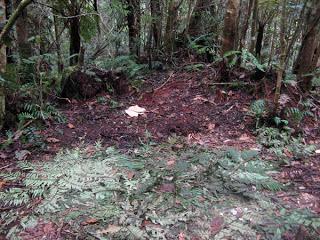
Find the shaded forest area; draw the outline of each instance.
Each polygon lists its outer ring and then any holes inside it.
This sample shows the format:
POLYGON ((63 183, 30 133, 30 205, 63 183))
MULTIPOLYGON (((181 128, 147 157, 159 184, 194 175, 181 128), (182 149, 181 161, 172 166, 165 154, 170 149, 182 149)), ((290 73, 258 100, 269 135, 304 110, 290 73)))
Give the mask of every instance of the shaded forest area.
POLYGON ((290 240, 319 239, 320 231, 320 0, 311 0, 0 0, 0 239, 177 239, 181 240, 212 239, 283 239, 290 240))

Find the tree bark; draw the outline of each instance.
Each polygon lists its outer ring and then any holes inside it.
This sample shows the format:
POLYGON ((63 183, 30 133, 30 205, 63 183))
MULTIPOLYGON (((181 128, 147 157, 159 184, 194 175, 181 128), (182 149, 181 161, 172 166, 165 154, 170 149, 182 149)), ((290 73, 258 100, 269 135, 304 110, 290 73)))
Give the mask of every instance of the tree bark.
POLYGON ((261 55, 261 53, 263 41, 265 26, 265 24, 259 22, 258 26, 257 41, 256 39, 255 53, 257 58, 260 59, 261 55))
POLYGON ((282 5, 281 14, 281 18, 280 33, 279 31, 280 37, 280 46, 281 52, 280 59, 279 68, 277 72, 277 77, 275 93, 274 98, 274 112, 277 116, 278 115, 280 108, 280 97, 282 84, 284 72, 285 72, 284 65, 285 67, 285 61, 286 55, 285 57, 286 49, 285 33, 286 31, 286 8, 287 0, 283 0, 282 5))
POLYGON ((167 14, 167 18, 165 34, 164 39, 164 44, 166 52, 169 55, 171 55, 175 48, 176 24, 177 26, 178 11, 183 1, 184 0, 169 0, 168 10, 167 14))
POLYGON ((129 32, 129 48, 130 54, 138 58, 140 57, 140 31, 141 25, 140 27, 141 21, 140 0, 127 0, 127 12, 128 10, 127 17, 127 21, 129 32))
MULTIPOLYGON (((4 123, 5 115, 5 90, 4 85, 2 80, 0 83, 0 129, 2 129, 4 123)), ((0 49, 0 74, 4 73, 6 69, 6 46, 2 45, 0 49)), ((5 25, 6 21, 6 7, 5 0, 0 0, 0 25, 3 26, 5 25)))
POLYGON ((240 45, 239 49, 241 50, 245 45, 249 23, 250 17, 252 14, 252 9, 254 2, 254 0, 249 0, 248 10, 246 15, 245 22, 244 22, 242 30, 241 29, 242 35, 240 35, 240 45))
MULTIPOLYGON (((18 7, 17 8, 10 17, 6 23, 6 7, 5 0, 0 0, 0 26, 4 26, 2 30, 1 28, 0 39, 0 74, 4 72, 5 72, 6 66, 6 47, 4 44, 4 40, 6 36, 7 35, 19 16, 21 12, 22 11, 33 1, 31 0, 22 0, 18 7)), ((3 126, 5 115, 5 89, 2 81, 0 84, 0 130, 3 126)))
POLYGON ((162 31, 162 18, 161 1, 159 0, 151 0, 150 2, 150 6, 152 21, 152 28, 153 44, 153 48, 157 50, 159 50, 161 45, 162 31))
POLYGON ((226 13, 224 19, 223 39, 222 40, 222 55, 229 51, 236 50, 237 48, 237 36, 238 16, 239 4, 239 0, 228 0, 226 13))
POLYGON ((81 47, 80 27, 80 21, 79 17, 74 17, 70 19, 70 31, 69 29, 70 35, 70 44, 69 48, 70 56, 70 66, 73 66, 78 64, 80 51, 81 47))
MULTIPOLYGON (((4 40, 7 35, 13 26, 23 10, 30 4, 31 4, 33 0, 22 0, 18 7, 15 10, 8 20, 1 32, 0 35, 0 46, 1 48, 4 44, 4 40)), ((4 0, 0 0, 2 1, 4 0)), ((5 4, 4 2, 3 4, 5 4)))
POLYGON ((317 0, 312 0, 308 6, 305 22, 305 27, 306 31, 304 32, 300 49, 297 57, 294 64, 293 71, 298 76, 299 82, 299 86, 306 92, 310 90, 312 86, 312 76, 304 76, 307 74, 312 73, 315 69, 317 60, 319 56, 320 26, 320 2, 317 0))
MULTIPOLYGON (((16 36, 17 36, 16 40, 20 59, 28 59, 32 54, 32 50, 30 42, 28 41, 29 37, 29 32, 28 13, 26 7, 25 9, 21 11, 19 18, 16 21, 16 36)), ((14 0, 14 8, 16 9, 19 5, 21 2, 21 0, 14 0)))
MULTIPOLYGON (((12 45, 13 44, 11 44, 7 46, 6 50, 7 60, 7 64, 10 64, 15 63, 15 60, 13 56, 14 54, 14 49, 12 45)), ((6 8, 6 19, 7 19, 12 15, 13 9, 13 4, 12 0, 5 0, 6 8)), ((11 42, 14 37, 13 35, 13 31, 11 30, 9 34, 8 34, 10 41, 11 42)))
POLYGON ((250 52, 253 53, 254 51, 255 46, 256 42, 256 31, 258 16, 258 0, 254 0, 253 6, 253 10, 251 24, 251 35, 250 52))

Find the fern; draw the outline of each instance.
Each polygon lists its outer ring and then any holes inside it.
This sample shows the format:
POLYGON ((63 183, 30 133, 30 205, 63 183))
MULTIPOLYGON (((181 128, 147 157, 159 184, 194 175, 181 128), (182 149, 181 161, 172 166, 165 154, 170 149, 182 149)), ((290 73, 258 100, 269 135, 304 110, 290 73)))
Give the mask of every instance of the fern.
POLYGON ((44 120, 51 119, 51 118, 60 122, 65 122, 65 119, 57 109, 53 106, 49 104, 47 104, 43 107, 37 104, 30 103, 26 103, 23 108, 25 110, 19 114, 18 113, 18 118, 21 123, 23 123, 29 120, 44 120))
POLYGON ((251 103, 249 114, 250 114, 256 118, 256 128, 258 128, 260 124, 261 119, 267 115, 267 108, 266 101, 262 99, 254 101, 252 104, 251 103))

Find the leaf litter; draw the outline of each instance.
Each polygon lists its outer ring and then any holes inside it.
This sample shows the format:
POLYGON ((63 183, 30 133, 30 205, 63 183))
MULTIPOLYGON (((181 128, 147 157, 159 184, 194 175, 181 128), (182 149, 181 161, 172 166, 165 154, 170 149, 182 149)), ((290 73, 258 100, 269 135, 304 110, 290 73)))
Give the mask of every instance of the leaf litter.
MULTIPOLYGON (((143 146, 130 154, 123 154, 113 148, 105 149, 98 144, 95 151, 88 155, 88 147, 62 151, 51 161, 44 163, 20 163, 20 168, 25 169, 21 183, 27 187, 8 190, 1 192, 1 207, 15 207, 1 215, 3 232, 5 226, 10 227, 8 238, 19 237, 23 239, 38 239, 49 234, 58 226, 66 226, 59 229, 59 237, 65 239, 77 237, 87 239, 235 239, 255 239, 259 236, 263 236, 267 239, 273 239, 278 233, 282 234, 287 231, 287 226, 279 227, 277 222, 284 216, 276 216, 277 209, 284 207, 279 200, 271 200, 270 195, 275 191, 284 190, 286 186, 274 180, 268 173, 275 167, 261 160, 257 151, 240 151, 233 149, 218 151, 181 144, 182 148, 173 151, 170 142, 155 146, 146 142, 143 146), (48 229, 39 235, 39 230, 44 228, 44 223, 48 224, 48 229), (174 165, 168 165, 168 159, 175 159, 174 165), (17 195, 24 199, 15 203, 17 195), (21 214, 26 215, 20 221, 21 214), (26 229, 24 225, 33 226, 26 229), (18 219, 12 222, 11 218, 18 219), (22 205, 24 210, 20 212, 22 205)), ((18 181, 21 177, 8 173, 1 176, 8 181, 18 181)), ((292 223, 292 227, 298 226, 299 221, 292 223)), ((319 220, 314 220, 312 224, 318 224, 319 220)))

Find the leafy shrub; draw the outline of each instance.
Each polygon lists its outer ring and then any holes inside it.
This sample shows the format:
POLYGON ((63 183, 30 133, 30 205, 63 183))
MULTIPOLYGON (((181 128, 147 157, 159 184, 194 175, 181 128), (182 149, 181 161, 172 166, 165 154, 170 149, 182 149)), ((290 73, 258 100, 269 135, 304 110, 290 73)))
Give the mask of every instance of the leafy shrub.
POLYGON ((301 159, 304 157, 313 155, 315 151, 315 145, 310 145, 304 144, 301 137, 296 138, 291 135, 290 129, 283 129, 281 130, 277 128, 268 127, 265 127, 257 129, 258 137, 258 142, 269 149, 269 151, 273 153, 277 156, 279 160, 283 161, 286 163, 293 159, 301 159))
POLYGON ((131 79, 132 79, 145 72, 146 71, 148 66, 145 64, 138 64, 132 56, 120 56, 112 59, 102 60, 97 62, 97 65, 105 69, 108 69, 121 71, 125 72, 127 76, 131 79))

